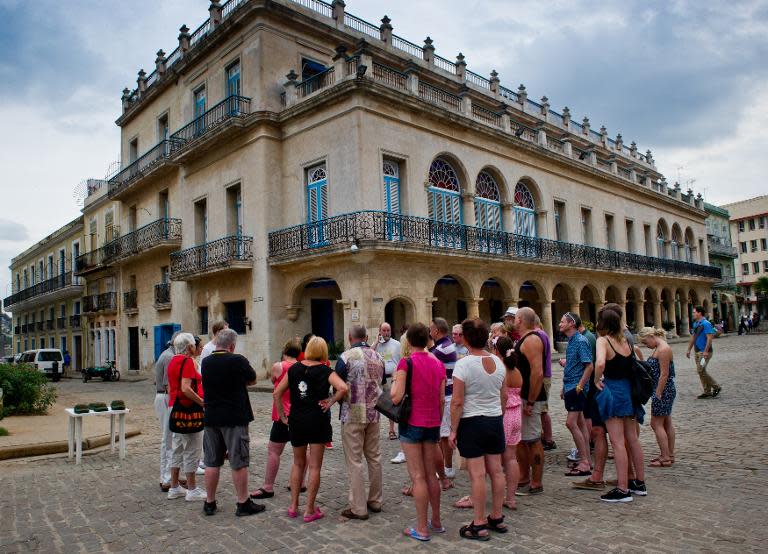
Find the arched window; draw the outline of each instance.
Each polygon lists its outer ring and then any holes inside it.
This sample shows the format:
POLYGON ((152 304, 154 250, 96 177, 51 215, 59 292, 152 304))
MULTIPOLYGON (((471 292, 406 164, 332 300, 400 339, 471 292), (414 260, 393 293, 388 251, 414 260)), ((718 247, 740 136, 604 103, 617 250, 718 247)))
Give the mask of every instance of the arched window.
POLYGON ((535 202, 533 196, 527 186, 522 182, 518 182, 515 188, 514 195, 514 225, 513 232, 516 234, 531 237, 536 237, 535 210, 535 202))
POLYGON ((476 226, 484 229, 495 230, 502 230, 500 194, 498 185, 492 175, 485 171, 481 171, 477 177, 475 189, 475 216, 476 226))
POLYGON ((667 258, 666 245, 667 237, 663 226, 660 221, 657 225, 657 242, 658 258, 667 258))
POLYGON ((675 260, 680 259, 680 249, 682 246, 682 239, 679 228, 673 225, 672 235, 670 245, 670 250, 671 258, 675 260))
POLYGON ((692 231, 688 227, 685 234, 684 245, 685 261, 693 264, 695 246, 691 243, 695 242, 693 240, 692 231))
POLYGON ((460 225, 463 221, 461 209, 461 186, 456 172, 448 162, 441 158, 437 158, 431 163, 428 179, 428 206, 429 218, 443 225, 436 226, 435 242, 441 246, 461 247, 461 235, 453 225, 460 225))
POLYGON ((328 217, 328 191, 326 165, 323 163, 307 169, 307 224, 315 224, 309 227, 308 239, 311 246, 315 246, 323 244, 324 240, 324 232, 322 223, 318 223, 328 217))

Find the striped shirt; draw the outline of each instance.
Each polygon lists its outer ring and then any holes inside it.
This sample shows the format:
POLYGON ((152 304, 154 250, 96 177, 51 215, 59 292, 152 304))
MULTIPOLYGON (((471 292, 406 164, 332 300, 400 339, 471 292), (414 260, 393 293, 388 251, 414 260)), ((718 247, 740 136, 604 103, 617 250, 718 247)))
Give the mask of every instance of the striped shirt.
POLYGON ((446 369, 446 384, 445 397, 452 396, 452 375, 457 359, 457 354, 455 345, 448 336, 445 336, 436 341, 434 346, 430 351, 437 359, 443 363, 446 369))

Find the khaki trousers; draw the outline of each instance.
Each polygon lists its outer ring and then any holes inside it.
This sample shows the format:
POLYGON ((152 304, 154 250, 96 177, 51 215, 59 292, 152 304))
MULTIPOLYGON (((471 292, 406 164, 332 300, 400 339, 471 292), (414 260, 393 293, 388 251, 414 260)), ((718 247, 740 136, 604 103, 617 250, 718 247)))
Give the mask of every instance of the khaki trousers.
POLYGON ((697 370, 705 393, 711 393, 713 388, 714 389, 720 388, 715 380, 708 374, 707 369, 712 357, 710 353, 709 359, 705 359, 702 352, 695 352, 695 361, 697 370), (704 361, 702 366, 702 360, 704 361))
POLYGON ((347 423, 342 424, 342 443, 350 482, 349 499, 350 510, 357 515, 364 515, 368 513, 368 502, 380 507, 383 499, 382 488, 382 472, 380 446, 379 421, 367 424, 347 423), (368 468, 369 491, 366 495, 363 471, 363 456, 366 460, 368 468))

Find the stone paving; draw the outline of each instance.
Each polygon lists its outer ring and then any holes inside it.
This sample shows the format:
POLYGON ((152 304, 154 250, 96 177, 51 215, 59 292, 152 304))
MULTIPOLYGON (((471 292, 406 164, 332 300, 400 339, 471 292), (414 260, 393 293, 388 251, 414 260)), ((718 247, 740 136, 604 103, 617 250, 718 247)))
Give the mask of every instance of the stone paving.
MULTIPOLYGON (((469 490, 466 472, 459 472, 455 489, 443 494, 443 521, 449 532, 420 545, 400 533, 416 514, 411 500, 398 492, 406 481, 406 467, 385 462, 385 510, 364 522, 343 520, 338 514, 345 506, 347 491, 341 444, 326 453, 319 499, 327 518, 307 525, 284 516, 289 494, 284 489, 291 460, 290 451, 284 455, 275 498, 267 501, 267 512, 246 518, 236 518, 230 477, 224 472, 219 497, 220 511, 213 517, 204 517, 201 504, 167 499, 158 489, 156 453, 158 433, 151 406, 153 395, 151 382, 104 384, 105 395, 119 394, 132 408, 132 424, 142 426, 143 434, 128 442, 128 457, 121 462, 107 450, 86 454, 80 467, 61 456, 0 462, 0 552, 268 552, 387 552, 405 549, 453 551, 636 552, 764 552, 768 534, 765 523, 766 440, 768 336, 727 337, 716 341, 712 372, 724 387, 718 399, 695 400, 701 388, 692 362, 684 358, 684 345, 674 345, 678 393, 674 414, 677 431, 676 464, 671 468, 646 470, 649 495, 624 506, 601 503, 596 492, 571 490, 570 480, 562 475, 570 442, 564 423, 564 411, 559 400, 551 403, 558 449, 548 454, 543 496, 518 498, 518 511, 505 514, 512 531, 483 543, 460 540, 457 529, 471 518, 469 511, 452 509, 451 504, 469 490)), ((251 426, 252 448, 251 489, 261 484, 265 461, 271 397, 263 392, 250 394, 257 420, 251 426)), ((647 459, 658 454, 652 431, 646 423, 641 431, 647 459)), ((382 450, 386 461, 397 452, 397 441, 388 441, 382 424, 382 450)), ((58 385, 73 390, 102 386, 71 382, 58 385)), ((558 390, 557 374, 552 389, 558 390)))

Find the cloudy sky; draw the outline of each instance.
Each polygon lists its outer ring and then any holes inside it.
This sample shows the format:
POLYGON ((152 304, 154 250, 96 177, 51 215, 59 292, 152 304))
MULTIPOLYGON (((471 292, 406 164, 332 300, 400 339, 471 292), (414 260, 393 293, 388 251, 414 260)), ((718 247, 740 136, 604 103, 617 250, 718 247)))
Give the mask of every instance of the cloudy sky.
MULTIPOLYGON (((568 105, 574 118, 588 115, 594 129, 605 123, 611 137, 621 131, 626 143, 635 140, 643 151, 650 147, 659 167, 670 182, 690 183, 712 203, 724 203, 767 193, 768 158, 765 141, 768 112, 768 0, 642 1, 567 0, 528 2, 513 0, 347 0, 347 11, 377 24, 385 7, 397 34, 419 44, 429 34, 439 54, 451 60, 461 50, 471 70, 485 75, 496 68, 504 85, 514 89, 523 82, 533 100, 547 94, 554 109, 568 105)), ((207 0, 133 0, 129 2, 86 0, 0 0, 0 186, 3 209, 0 213, 0 296, 10 294, 9 259, 79 214, 72 190, 86 177, 103 177, 110 163, 118 159, 119 133, 114 121, 120 112, 120 92, 125 85, 134 86, 138 68, 152 69, 157 49, 173 50, 181 23, 194 28, 207 17, 207 0)))

